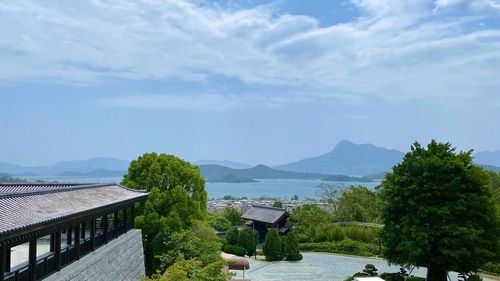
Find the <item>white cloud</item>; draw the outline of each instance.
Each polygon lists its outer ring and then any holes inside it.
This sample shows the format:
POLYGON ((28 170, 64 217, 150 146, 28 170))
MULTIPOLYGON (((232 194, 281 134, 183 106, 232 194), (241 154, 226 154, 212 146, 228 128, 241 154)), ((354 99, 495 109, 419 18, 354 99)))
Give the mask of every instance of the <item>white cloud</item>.
MULTIPOLYGON (((430 98, 465 98, 490 96, 500 89, 500 80, 497 76, 500 65, 500 30, 485 26, 480 30, 467 29, 470 22, 492 16, 500 4, 497 0, 462 1, 458 0, 352 0, 366 14, 350 22, 324 27, 319 26, 317 19, 308 16, 276 14, 272 5, 236 10, 225 9, 215 5, 201 6, 191 2, 168 0, 119 1, 105 0, 79 1, 66 6, 64 1, 20 1, 0 3, 0 82, 41 81, 71 83, 96 83, 109 78, 203 81, 215 74, 234 78, 249 84, 284 86, 292 90, 288 95, 269 94, 278 97, 277 104, 297 93, 309 93, 310 98, 334 97, 346 101, 358 101, 371 96, 382 99, 399 101, 430 98), (443 9, 464 7, 465 17, 440 17, 443 9)), ((201 94, 193 106, 178 96, 127 96, 121 101, 114 99, 110 104, 125 106, 156 106, 169 107, 172 103, 178 108, 220 108, 219 103, 228 109, 238 107, 249 96, 236 93, 231 98, 221 95, 201 94)))

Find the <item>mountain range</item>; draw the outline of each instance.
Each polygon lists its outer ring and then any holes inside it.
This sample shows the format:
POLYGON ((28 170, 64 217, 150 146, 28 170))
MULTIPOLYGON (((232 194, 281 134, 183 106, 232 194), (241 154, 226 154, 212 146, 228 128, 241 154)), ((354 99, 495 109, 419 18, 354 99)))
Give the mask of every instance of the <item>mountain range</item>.
MULTIPOLYGON (((404 153, 400 151, 376 146, 372 144, 356 144, 350 141, 342 140, 331 151, 322 155, 307 158, 286 164, 269 167, 264 165, 258 165, 254 167, 250 165, 224 160, 201 160, 194 162, 201 167, 202 174, 209 180, 215 180, 219 178, 243 180, 242 176, 250 179, 269 178, 323 178, 338 179, 340 175, 353 176, 361 176, 370 175, 364 179, 380 178, 386 172, 391 170, 393 166, 402 160, 404 153)), ((5 173, 15 176, 55 176, 88 177, 115 177, 123 175, 128 168, 130 161, 108 157, 99 157, 86 160, 70 161, 63 161, 51 166, 35 167, 27 167, 4 162, 0 162, 0 173, 5 173)), ((474 153, 474 161, 486 169, 500 171, 500 150, 491 152, 487 151, 474 153)))
POLYGON ((125 160, 121 160, 109 157, 99 157, 86 160, 66 161, 59 162, 52 166, 32 167, 27 167, 4 162, 0 162, 0 172, 7 173, 16 176, 51 176, 60 175, 64 173, 87 174, 85 173, 103 174, 115 174, 120 173, 123 175, 124 171, 127 171, 130 162, 125 160))
POLYGON ((273 168, 286 171, 305 172, 313 172, 317 173, 351 175, 361 176, 369 174, 373 174, 388 171, 397 163, 401 162, 404 155, 401 151, 379 147, 372 144, 356 144, 346 140, 342 140, 337 144, 333 150, 325 154, 318 156, 304 159, 294 162, 282 165, 274 166, 273 168))

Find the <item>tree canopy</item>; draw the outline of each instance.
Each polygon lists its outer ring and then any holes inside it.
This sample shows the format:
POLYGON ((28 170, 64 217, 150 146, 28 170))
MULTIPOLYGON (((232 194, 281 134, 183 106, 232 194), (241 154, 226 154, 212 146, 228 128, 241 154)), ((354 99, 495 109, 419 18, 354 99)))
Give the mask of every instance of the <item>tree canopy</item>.
POLYGON ((145 252, 146 268, 149 273, 153 273, 158 267, 157 257, 167 252, 166 243, 172 234, 190 227, 193 220, 199 220, 204 219, 206 211, 207 194, 204 188, 204 179, 201 175, 198 167, 175 156, 171 155, 152 153, 147 153, 132 161, 128 170, 121 184, 127 187, 137 189, 146 189, 149 193, 148 199, 142 208, 138 209, 138 215, 135 222, 137 228, 142 229, 145 252))
POLYGON ((472 164, 471 151, 457 153, 450 143, 439 143, 433 140, 425 149, 418 143, 414 143, 402 162, 393 168, 393 172, 386 175, 382 187, 383 209, 382 218, 385 225, 380 237, 385 247, 384 255, 392 264, 426 266, 428 270, 427 281, 446 281, 446 271, 452 270, 467 273, 477 271, 481 265, 492 259, 498 249, 498 226, 495 209, 487 183, 487 176, 482 169, 472 164))

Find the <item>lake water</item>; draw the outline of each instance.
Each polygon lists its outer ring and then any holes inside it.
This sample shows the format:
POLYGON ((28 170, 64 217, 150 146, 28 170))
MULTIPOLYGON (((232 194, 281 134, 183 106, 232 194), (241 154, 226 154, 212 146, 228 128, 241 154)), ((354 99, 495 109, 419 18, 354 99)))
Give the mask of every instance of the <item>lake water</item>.
MULTIPOLYGON (((258 182, 244 183, 206 183, 206 188, 209 198, 221 198, 227 195, 238 197, 257 198, 261 196, 284 199, 290 199, 293 195, 297 195, 301 200, 307 198, 318 199, 316 192, 316 187, 322 183, 334 183, 332 182, 326 182, 319 180, 276 179, 259 179, 258 182)), ((27 177, 27 179, 32 181, 37 180, 65 182, 92 183, 119 183, 123 179, 118 177, 108 178, 82 178, 60 177, 27 177)), ((344 182, 345 186, 354 185, 360 185, 373 188, 379 184, 379 182, 344 182)))

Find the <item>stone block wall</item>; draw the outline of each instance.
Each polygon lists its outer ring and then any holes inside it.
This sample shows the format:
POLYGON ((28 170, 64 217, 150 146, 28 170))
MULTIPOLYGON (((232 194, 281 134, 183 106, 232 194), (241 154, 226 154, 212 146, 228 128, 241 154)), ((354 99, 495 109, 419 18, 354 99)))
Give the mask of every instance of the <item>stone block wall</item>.
POLYGON ((54 281, 68 281, 72 280, 83 281, 108 281, 112 280, 121 281, 139 281, 145 274, 144 258, 141 231, 136 229, 133 229, 95 250, 97 251, 88 254, 60 270, 61 271, 51 275, 43 280, 54 281))

